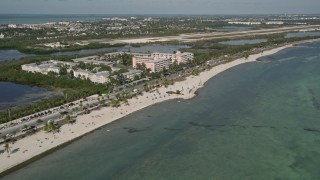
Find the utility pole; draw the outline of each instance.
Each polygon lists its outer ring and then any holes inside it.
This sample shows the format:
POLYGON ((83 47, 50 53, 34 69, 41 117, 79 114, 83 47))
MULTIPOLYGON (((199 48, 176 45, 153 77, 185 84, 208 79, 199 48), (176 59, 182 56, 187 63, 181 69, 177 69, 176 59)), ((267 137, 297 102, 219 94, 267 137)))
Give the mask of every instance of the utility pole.
POLYGON ((65 99, 67 103, 68 96, 67 91, 65 94, 65 99))
POLYGON ((9 121, 11 121, 11 113, 9 108, 8 111, 9 121))

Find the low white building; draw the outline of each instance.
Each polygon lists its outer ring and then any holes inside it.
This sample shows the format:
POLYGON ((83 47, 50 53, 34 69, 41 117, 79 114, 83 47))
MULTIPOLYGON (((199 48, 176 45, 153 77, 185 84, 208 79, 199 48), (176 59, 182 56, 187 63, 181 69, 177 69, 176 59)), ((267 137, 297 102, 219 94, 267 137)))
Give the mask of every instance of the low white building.
POLYGON ((285 23, 282 21, 269 21, 265 23, 268 25, 282 25, 285 23))
POLYGON ((4 39, 5 35, 4 37, 4 34, 1 33, 0 35, 0 39, 4 39))
POLYGON ((125 52, 115 52, 111 53, 106 53, 105 55, 106 57, 111 58, 119 56, 125 54, 125 52))
POLYGON ((34 73, 48 74, 50 71, 54 72, 59 73, 59 67, 57 70, 55 66, 48 64, 42 64, 38 65, 35 63, 31 63, 33 64, 29 64, 23 65, 21 66, 22 70, 34 73))
POLYGON ((133 69, 135 70, 129 70, 129 72, 125 73, 123 73, 124 77, 126 77, 128 79, 133 80, 135 76, 140 76, 142 72, 141 70, 137 70, 133 69))
MULTIPOLYGON (((33 63, 30 64, 26 64, 21 66, 22 70, 34 73, 48 74, 50 72, 54 72, 58 74, 59 74, 61 65, 63 65, 67 67, 67 71, 69 72, 73 69, 72 67, 76 66, 78 63, 51 60, 49 61, 45 61, 39 64, 33 63)), ((79 69, 78 70, 74 70, 73 73, 74 77, 84 79, 88 79, 93 82, 103 84, 108 82, 109 80, 110 73, 106 71, 99 72, 97 73, 93 73, 90 71, 79 69)))
POLYGON ((35 63, 27 64, 21 66, 22 70, 35 73, 36 72, 43 74, 49 74, 47 73, 52 72, 59 73, 60 71, 60 65, 65 65, 69 66, 68 71, 69 73, 73 66, 77 65, 77 63, 67 62, 52 60, 48 61, 45 61, 38 64, 35 63))
POLYGON ((17 25, 15 24, 10 24, 9 23, 8 28, 17 28, 17 25))
POLYGON ((79 63, 77 62, 91 63, 95 65, 99 65, 101 64, 109 66, 112 66, 113 64, 113 62, 107 61, 104 60, 104 56, 90 56, 86 57, 73 59, 73 61, 79 63))
POLYGON ((49 66, 47 70, 49 72, 53 72, 59 74, 60 70, 60 68, 55 66, 49 66))
POLYGON ((247 21, 249 22, 239 21, 230 21, 232 22, 228 22, 228 24, 235 24, 240 25, 238 24, 243 25, 261 25, 261 22, 255 22, 247 21))
POLYGON ((89 77, 90 80, 95 83, 104 84, 110 81, 109 80, 110 73, 106 71, 101 71, 103 72, 94 73, 96 74, 91 74, 89 77))
POLYGON ((52 48, 63 48, 68 46, 70 45, 66 45, 59 43, 61 42, 54 42, 56 43, 51 43, 43 44, 44 46, 52 48))
POLYGON ((29 72, 38 72, 42 73, 41 69, 39 68, 37 64, 33 63, 29 64, 26 64, 21 66, 22 70, 29 72))
POLYGON ((88 79, 93 82, 96 83, 103 84, 109 82, 109 79, 110 73, 106 71, 99 72, 97 73, 93 73, 89 71, 85 70, 80 70, 82 69, 74 71, 74 76, 78 78, 84 79, 88 79))
POLYGON ((92 73, 89 71, 84 70, 80 69, 78 70, 76 70, 72 73, 74 73, 74 77, 84 79, 90 78, 88 77, 93 74, 94 73, 92 73))

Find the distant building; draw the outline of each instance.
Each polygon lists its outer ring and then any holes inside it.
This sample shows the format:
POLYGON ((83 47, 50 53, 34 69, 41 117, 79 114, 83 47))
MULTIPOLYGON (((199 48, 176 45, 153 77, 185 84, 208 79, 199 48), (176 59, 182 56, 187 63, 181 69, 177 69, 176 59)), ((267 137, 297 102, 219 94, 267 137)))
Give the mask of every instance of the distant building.
POLYGON ((285 23, 282 21, 269 21, 265 23, 268 25, 282 25, 285 23))
POLYGON ((113 62, 107 61, 105 61, 105 57, 103 56, 89 56, 87 57, 80 58, 74 59, 73 60, 73 61, 79 63, 77 62, 91 63, 95 65, 99 65, 104 64, 102 65, 112 66, 113 64, 113 62))
POLYGON ((236 21, 230 21, 232 22, 228 22, 228 24, 235 24, 240 25, 238 24, 243 25, 261 25, 261 22, 254 22, 248 21, 250 22, 236 21))
POLYGON ((63 25, 67 26, 71 23, 69 22, 58 22, 59 25, 63 25))
POLYGON ((5 36, 1 33, 0 35, 0 39, 4 39, 5 36))
POLYGON ((87 42, 76 42, 75 45, 84 46, 89 45, 89 43, 87 42))
POLYGON ((54 43, 50 43, 44 44, 44 46, 54 48, 63 48, 68 46, 70 45, 66 45, 59 43, 61 42, 56 42, 54 43))
POLYGON ((105 55, 106 57, 111 58, 119 56, 125 54, 125 52, 115 52, 111 53, 106 53, 105 55))
POLYGON ((8 28, 17 28, 17 25, 15 24, 10 24, 9 23, 8 28))

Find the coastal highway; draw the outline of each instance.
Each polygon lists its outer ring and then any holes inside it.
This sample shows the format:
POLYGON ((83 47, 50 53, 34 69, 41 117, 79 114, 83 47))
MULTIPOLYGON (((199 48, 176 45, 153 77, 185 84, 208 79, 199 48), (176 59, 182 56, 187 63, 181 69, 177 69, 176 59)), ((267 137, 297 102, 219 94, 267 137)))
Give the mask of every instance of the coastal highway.
MULTIPOLYGON (((25 126, 30 127, 34 127, 37 129, 43 127, 50 120, 56 122, 63 120, 68 113, 74 112, 75 108, 79 111, 74 113, 79 113, 81 108, 80 103, 81 101, 83 107, 87 106, 91 107, 95 107, 99 102, 99 97, 98 95, 94 95, 89 97, 71 102, 61 106, 53 108, 20 118, 7 123, 1 125, 0 128, 0 137, 7 136, 7 135, 11 136, 12 135, 19 136, 24 134, 26 132, 22 132, 22 130, 25 126), (34 116, 40 114, 44 114, 36 117, 34 116), (37 122, 40 118, 42 122, 37 122), (32 117, 34 118, 29 118, 32 117)), ((114 93, 108 95, 110 100, 116 98, 114 93)), ((136 89, 141 90, 144 88, 142 84, 140 84, 140 86, 135 87, 136 89)), ((0 144, 3 140, 4 139, 0 139, 0 144)), ((176 77, 179 75, 171 75, 176 77)), ((107 100, 106 95, 102 95, 106 98, 107 100)), ((122 90, 125 91, 129 89, 127 89, 122 90)), ((107 104, 110 101, 106 101, 107 104)))
MULTIPOLYGON (((7 134, 11 135, 15 134, 15 136, 19 136, 25 133, 21 131, 25 126, 32 127, 30 126, 35 126, 36 128, 43 127, 45 123, 46 123, 50 120, 55 121, 59 121, 65 118, 65 115, 69 113, 74 109, 79 108, 77 109, 81 109, 80 105, 80 101, 82 101, 84 107, 85 106, 91 106, 99 103, 97 94, 96 95, 84 98, 88 100, 84 100, 84 99, 71 102, 61 106, 53 108, 37 113, 36 114, 43 114, 41 113, 45 114, 37 117, 34 117, 35 114, 24 117, 10 122, 2 125, 1 124, 0 137, 6 136, 7 134), (41 123, 37 122, 40 118, 41 119, 41 123), (70 104, 74 104, 71 107, 70 104), (48 111, 52 111, 49 114, 48 111), (35 118, 30 118, 32 116, 35 118), (48 112, 46 113, 43 112, 48 112)), ((115 97, 113 94, 108 97, 113 98, 115 97)), ((0 143, 4 140, 0 139, 0 143)))
POLYGON ((62 115, 61 115, 59 111, 48 115, 37 118, 35 118, 29 121, 24 123, 20 123, 11 127, 5 128, 5 129, 0 131, 3 135, 9 134, 14 135, 12 134, 19 135, 20 135, 21 131, 24 127, 25 126, 31 127, 32 126, 38 127, 45 124, 46 123, 50 120, 52 120, 54 121, 62 118, 64 116, 62 115), (39 120, 40 118, 42 122, 41 123, 37 123, 38 118, 39 120))

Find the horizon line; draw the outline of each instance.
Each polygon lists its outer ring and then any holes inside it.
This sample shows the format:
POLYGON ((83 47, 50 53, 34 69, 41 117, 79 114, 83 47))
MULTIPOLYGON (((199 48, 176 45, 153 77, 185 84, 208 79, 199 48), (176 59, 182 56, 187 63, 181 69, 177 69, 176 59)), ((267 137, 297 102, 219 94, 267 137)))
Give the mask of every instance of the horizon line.
POLYGON ((50 13, 0 13, 0 15, 139 15, 137 16, 144 15, 182 15, 186 16, 191 15, 197 15, 201 16, 201 15, 205 16, 212 15, 320 15, 320 13, 240 13, 236 14, 230 13, 223 14, 221 13, 213 14, 209 14, 191 13, 192 14, 179 13, 173 14, 175 13, 126 13, 128 14, 124 13, 56 13, 58 14, 50 13))

